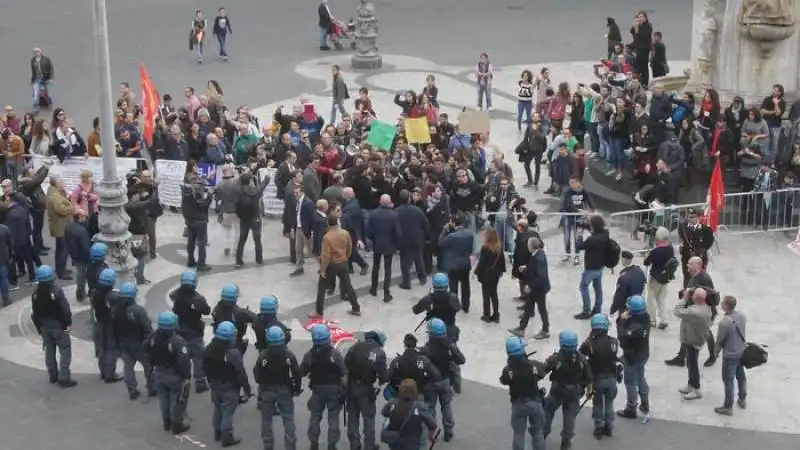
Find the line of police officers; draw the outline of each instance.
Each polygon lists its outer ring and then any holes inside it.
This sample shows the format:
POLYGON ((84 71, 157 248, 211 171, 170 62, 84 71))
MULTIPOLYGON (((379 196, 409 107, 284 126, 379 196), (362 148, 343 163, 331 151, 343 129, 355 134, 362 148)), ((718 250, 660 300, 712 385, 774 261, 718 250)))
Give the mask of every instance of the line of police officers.
MULTIPOLYGON (((301 379, 309 376, 311 395, 307 404, 311 414, 307 433, 313 450, 318 450, 323 413, 328 413, 328 449, 335 449, 340 439, 339 417, 343 408, 351 449, 377 449, 375 431, 376 401, 381 383, 388 383, 382 394, 391 403, 381 412, 388 419, 380 438, 393 449, 418 449, 422 443, 421 428, 435 429, 436 406, 440 404, 445 442, 453 439, 454 420, 451 402, 460 380, 459 366, 467 361, 457 346, 459 334, 455 316, 461 308, 457 296, 449 292, 446 274, 435 274, 432 291, 411 308, 416 315, 425 312, 429 341, 419 349, 414 334, 404 336, 405 350, 387 366, 385 334, 376 330, 367 332, 364 340, 353 345, 344 357, 332 344, 330 330, 323 324, 310 329, 313 345, 300 362, 287 347, 292 332, 277 319, 278 299, 268 295, 261 300, 259 315, 238 306, 239 288, 231 283, 223 287, 218 305, 212 311, 203 295, 197 292, 198 277, 192 270, 182 274, 179 287, 170 294, 174 311, 161 313, 154 332, 143 308, 136 303, 136 283, 125 283, 115 292, 116 273, 103 262, 108 250, 103 243, 92 246, 88 280, 91 293, 96 351, 101 376, 107 384, 121 380, 114 371, 117 357, 123 358, 125 383, 131 400, 139 396, 134 366, 138 361, 145 369, 148 395, 159 399, 164 429, 179 435, 189 429, 185 414, 193 375, 196 393, 211 389, 214 437, 224 448, 242 442, 233 432, 233 417, 237 407, 253 396, 242 358, 248 344, 244 337, 248 326, 253 326, 257 339, 255 346, 260 352, 252 373, 258 388, 258 407, 262 415, 262 439, 265 450, 274 448, 273 415, 282 416, 285 449, 296 449, 294 398, 302 392, 301 379), (393 415, 392 401, 404 380, 413 380, 427 408, 417 409, 398 424, 393 415), (211 311, 214 333, 212 341, 203 349, 203 317, 211 311), (363 441, 359 429, 363 418, 363 441)), ((570 449, 581 398, 593 398, 594 437, 613 436, 613 404, 621 372, 616 349, 621 347, 628 402, 616 416, 635 419, 637 405, 642 413, 649 414, 649 401, 644 369, 649 353, 649 319, 644 298, 633 296, 618 321, 619 340, 608 336, 609 319, 600 313, 592 318, 592 333, 580 347, 577 335, 567 329, 559 334, 560 350, 541 363, 528 359, 523 339, 514 336, 505 341, 508 361, 501 374, 500 383, 509 386, 514 450, 524 448, 526 429, 533 439, 534 450, 543 449, 555 413, 560 407, 564 416, 561 449, 570 449), (549 373, 552 387, 546 397, 538 382, 549 373)), ((50 266, 40 266, 36 273, 38 285, 32 296, 32 321, 44 339, 47 366, 51 382, 67 387, 76 385, 69 372, 71 312, 62 290, 54 284, 55 274, 50 266), (56 365, 56 348, 61 354, 60 366, 56 365)))

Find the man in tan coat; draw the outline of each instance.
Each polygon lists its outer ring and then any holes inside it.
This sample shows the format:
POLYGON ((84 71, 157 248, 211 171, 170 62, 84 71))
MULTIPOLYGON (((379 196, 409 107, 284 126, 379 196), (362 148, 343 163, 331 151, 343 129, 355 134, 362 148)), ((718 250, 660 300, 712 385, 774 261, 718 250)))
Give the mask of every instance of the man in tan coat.
POLYGON ((54 175, 50 177, 50 185, 47 191, 46 198, 46 208, 50 234, 55 239, 55 268, 58 278, 64 280, 72 280, 71 272, 67 268, 67 261, 68 257, 65 238, 65 231, 68 224, 72 222, 73 217, 81 210, 72 204, 63 186, 63 182, 59 176, 54 175))
POLYGON ((348 313, 356 316, 360 315, 360 307, 350 279, 348 262, 352 252, 352 242, 348 232, 339 227, 338 217, 332 216, 327 218, 328 229, 323 238, 320 260, 320 276, 318 284, 316 307, 316 315, 321 316, 324 308, 325 295, 331 282, 335 277, 339 279, 342 294, 345 299, 349 300, 351 307, 348 313))

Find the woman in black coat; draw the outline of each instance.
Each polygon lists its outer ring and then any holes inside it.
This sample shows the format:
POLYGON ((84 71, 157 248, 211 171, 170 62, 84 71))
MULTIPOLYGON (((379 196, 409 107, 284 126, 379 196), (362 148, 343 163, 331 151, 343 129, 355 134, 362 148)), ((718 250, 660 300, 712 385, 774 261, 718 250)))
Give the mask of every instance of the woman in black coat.
POLYGON ((651 25, 645 12, 640 12, 636 14, 634 25, 630 31, 633 38, 632 46, 636 56, 634 67, 634 72, 640 74, 640 79, 643 86, 649 86, 649 58, 652 45, 652 36, 653 30, 651 25))
POLYGON ((481 285, 483 300, 483 313, 481 320, 488 323, 491 322, 499 323, 499 309, 498 288, 499 280, 506 271, 506 263, 502 245, 499 235, 495 229, 489 229, 485 231, 484 243, 481 248, 477 264, 474 273, 481 285))
POLYGON ((619 27, 614 18, 610 17, 607 17, 607 32, 606 36, 608 45, 608 58, 610 59, 614 54, 615 50, 615 46, 622 43, 621 32, 619 27))

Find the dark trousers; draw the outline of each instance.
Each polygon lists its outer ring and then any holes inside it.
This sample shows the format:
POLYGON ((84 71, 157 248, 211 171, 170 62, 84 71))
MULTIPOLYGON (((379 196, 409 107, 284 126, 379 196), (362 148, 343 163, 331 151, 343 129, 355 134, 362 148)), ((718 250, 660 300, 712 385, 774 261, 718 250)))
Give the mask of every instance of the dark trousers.
POLYGON ((688 373, 688 385, 695 389, 700 389, 699 350, 692 346, 685 344, 682 346, 686 348, 686 362, 688 373))
POLYGON ((470 302, 471 290, 469 277, 470 273, 470 269, 461 269, 448 272, 450 293, 459 294, 459 285, 461 292, 461 300, 462 308, 465 313, 468 313, 470 308, 470 302))
POLYGON ((33 244, 35 253, 38 253, 44 250, 44 246, 43 242, 42 233, 44 223, 44 219, 45 211, 32 210, 31 213, 33 230, 32 231, 33 244))
MULTIPOLYGON (((709 354, 709 358, 712 358, 714 354, 715 343, 713 334, 710 330, 706 339, 706 344, 709 354)), ((687 350, 690 346, 682 343, 677 356, 678 360, 686 360, 687 350)))
POLYGON ((191 265, 197 264, 201 266, 206 266, 206 251, 207 235, 208 222, 192 221, 188 223, 186 247, 188 256, 188 263, 191 265), (197 248, 197 259, 195 259, 195 248, 197 248))
POLYGON ((535 311, 537 308, 541 318, 542 324, 542 331, 549 332, 549 316, 546 305, 546 294, 540 294, 530 293, 526 295, 523 313, 520 319, 520 328, 524 329, 528 327, 529 320, 535 316, 535 311))
POLYGON ((149 254, 152 259, 156 254, 156 248, 157 244, 156 237, 156 229, 157 217, 148 217, 147 222, 147 227, 146 231, 148 248, 149 254))
POLYGON ((634 72, 639 73, 641 82, 643 86, 648 86, 650 77, 649 56, 649 51, 643 51, 641 55, 637 55, 635 59, 634 68, 634 72))
POLYGON ((253 218, 240 218, 239 223, 239 238, 236 250, 236 264, 243 264, 243 255, 244 247, 250 233, 252 232, 255 248, 255 262, 260 265, 263 261, 263 251, 261 237, 261 220, 258 216, 253 218))
POLYGON ((426 274, 431 275, 436 271, 436 272, 440 271, 438 262, 439 256, 438 242, 430 242, 425 245, 423 252, 423 262, 425 266, 426 274), (434 267, 433 261, 435 255, 437 262, 436 267, 434 267))
POLYGON ((540 177, 541 171, 542 158, 543 157, 539 156, 532 159, 527 159, 523 161, 523 165, 527 178, 527 182, 531 184, 538 185, 540 177), (532 174, 531 165, 532 161, 534 164, 534 169, 532 174))
POLYGON ((354 243, 349 262, 349 268, 352 268, 355 264, 362 268, 366 267, 367 264, 363 257, 360 253, 356 245, 355 245, 358 241, 353 233, 349 233, 351 238, 351 242, 354 243))
POLYGON ((296 240, 294 237, 290 237, 289 240, 290 249, 289 250, 290 263, 292 264, 296 264, 297 260, 297 255, 295 246, 296 244, 296 240))
POLYGON ((370 293, 376 293, 377 289, 379 274, 382 260, 383 261, 384 267, 384 271, 383 290, 385 294, 389 294, 390 290, 392 268, 393 254, 383 254, 373 253, 373 263, 371 273, 371 282, 370 293))
POLYGON ((319 277, 316 302, 316 314, 323 315, 325 297, 327 290, 338 277, 340 284, 341 292, 344 298, 350 302, 351 306, 354 311, 359 311, 360 309, 355 292, 352 285, 349 272, 348 263, 342 263, 330 264, 327 268, 325 278, 319 277))
POLYGON ((417 278, 423 283, 425 279, 425 268, 421 249, 415 250, 400 250, 400 264, 402 279, 402 285, 407 287, 410 286, 410 271, 412 263, 415 267, 417 278))
POLYGON ((62 277, 66 275, 67 267, 68 256, 65 239, 64 237, 55 237, 55 270, 58 277, 62 277))
POLYGON ((481 280, 481 287, 483 302, 483 316, 492 316, 499 315, 499 306, 498 289, 499 279, 481 280))
POLYGON ((33 255, 33 251, 30 245, 24 245, 24 246, 15 248, 14 252, 14 256, 17 268, 22 272, 23 266, 26 270, 30 281, 35 281, 35 267, 33 255))

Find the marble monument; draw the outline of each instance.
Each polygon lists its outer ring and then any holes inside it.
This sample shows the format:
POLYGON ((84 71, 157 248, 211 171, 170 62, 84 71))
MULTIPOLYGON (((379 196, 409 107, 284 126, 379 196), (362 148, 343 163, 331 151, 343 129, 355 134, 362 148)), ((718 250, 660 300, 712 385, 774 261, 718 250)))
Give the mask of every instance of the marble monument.
POLYGON ((355 39, 355 51, 351 61, 352 68, 357 69, 380 69, 382 66, 382 58, 378 52, 378 48, 376 42, 379 28, 373 3, 369 0, 361 0, 357 9, 355 39))
POLYGON ((783 84, 788 97, 797 98, 800 91, 800 60, 797 56, 800 49, 800 38, 798 18, 800 14, 800 0, 694 0, 691 64, 687 89, 694 91, 713 88, 719 92, 721 99, 729 101, 734 96, 739 95, 749 104, 756 104, 769 94, 774 84, 783 84))

